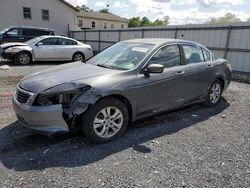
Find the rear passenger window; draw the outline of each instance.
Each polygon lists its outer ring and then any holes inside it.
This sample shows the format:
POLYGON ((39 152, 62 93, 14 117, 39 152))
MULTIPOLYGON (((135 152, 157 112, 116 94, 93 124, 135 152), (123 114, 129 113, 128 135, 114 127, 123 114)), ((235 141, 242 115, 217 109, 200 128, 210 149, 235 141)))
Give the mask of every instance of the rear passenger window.
POLYGON ((77 42, 76 42, 72 40, 59 38, 59 45, 77 45, 77 42))
POLYGON ((210 52, 206 51, 208 50, 202 49, 204 57, 204 58, 206 62, 211 61, 211 56, 210 52))
POLYGON ((163 47, 154 54, 154 55, 149 62, 149 64, 159 64, 164 65, 165 68, 171 68, 169 67, 179 66, 181 61, 180 59, 180 55, 179 46, 177 45, 171 45, 169 46, 163 47))
POLYGON ((201 48, 196 46, 190 45, 182 45, 183 47, 184 52, 186 61, 187 64, 191 64, 195 63, 204 62, 204 59, 203 54, 201 48))
POLYGON ((24 29, 23 31, 23 35, 26 36, 38 36, 36 34, 36 30, 28 29, 24 29))

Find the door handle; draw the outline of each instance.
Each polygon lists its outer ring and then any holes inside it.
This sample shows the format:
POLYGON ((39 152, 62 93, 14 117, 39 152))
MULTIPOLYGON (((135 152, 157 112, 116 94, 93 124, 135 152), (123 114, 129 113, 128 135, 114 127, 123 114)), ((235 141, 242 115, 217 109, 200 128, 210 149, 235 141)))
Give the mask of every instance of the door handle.
POLYGON ((212 68, 214 66, 210 64, 206 66, 208 67, 206 68, 212 68))
POLYGON ((23 40, 25 38, 22 37, 20 37, 18 38, 23 40))
POLYGON ((179 76, 184 74, 186 72, 182 71, 179 71, 175 73, 177 74, 175 75, 179 76))

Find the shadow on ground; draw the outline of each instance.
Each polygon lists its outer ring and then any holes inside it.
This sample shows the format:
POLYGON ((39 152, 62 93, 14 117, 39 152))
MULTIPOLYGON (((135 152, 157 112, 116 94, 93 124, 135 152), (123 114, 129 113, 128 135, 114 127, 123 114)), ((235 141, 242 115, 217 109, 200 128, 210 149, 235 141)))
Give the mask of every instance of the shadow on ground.
POLYGON ((7 65, 11 67, 30 67, 40 65, 48 66, 53 65, 58 65, 66 63, 71 63, 71 61, 51 61, 35 62, 31 62, 30 64, 26 65, 20 65, 15 63, 15 62, 7 60, 1 60, 0 58, 0 66, 7 65))
POLYGON ((81 133, 59 134, 49 138, 32 132, 28 129, 23 127, 17 122, 11 124, 0 130, 0 159, 3 165, 9 169, 17 171, 42 170, 47 168, 56 167, 77 167, 87 165, 124 150, 128 148, 132 148, 138 152, 147 153, 151 152, 150 148, 141 144, 159 137, 173 134, 181 130, 207 120, 211 117, 216 115, 227 109, 230 105, 223 97, 219 104, 215 107, 211 108, 207 108, 201 105, 196 105, 177 111, 156 116, 133 124, 127 131, 124 136, 117 140, 103 145, 94 145, 90 143, 83 137, 81 133))

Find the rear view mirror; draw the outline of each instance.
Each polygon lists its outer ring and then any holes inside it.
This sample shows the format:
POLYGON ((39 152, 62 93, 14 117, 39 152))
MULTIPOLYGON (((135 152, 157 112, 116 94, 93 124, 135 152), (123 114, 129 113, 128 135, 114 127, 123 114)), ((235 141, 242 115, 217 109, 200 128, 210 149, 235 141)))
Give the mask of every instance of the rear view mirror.
POLYGON ((164 66, 160 64, 150 64, 148 67, 143 70, 143 74, 158 73, 162 73, 164 70, 164 66))
POLYGON ((44 44, 41 42, 40 42, 36 44, 36 46, 40 46, 44 44))

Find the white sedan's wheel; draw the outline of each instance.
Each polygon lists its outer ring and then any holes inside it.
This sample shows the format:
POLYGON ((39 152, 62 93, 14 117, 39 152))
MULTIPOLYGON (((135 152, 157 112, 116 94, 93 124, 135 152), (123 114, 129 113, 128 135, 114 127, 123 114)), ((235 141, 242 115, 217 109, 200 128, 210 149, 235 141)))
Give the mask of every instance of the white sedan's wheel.
POLYGON ((19 53, 18 53, 16 57, 16 61, 18 64, 25 65, 30 63, 31 61, 31 57, 29 53, 27 52, 21 52, 19 53))
POLYGON ((79 53, 75 53, 77 54, 74 54, 73 59, 73 61, 84 61, 84 58, 83 54, 79 53))
POLYGON ((94 120, 93 125, 95 133, 99 136, 103 138, 108 138, 113 136, 121 129, 123 122, 123 117, 122 113, 118 108, 111 106, 110 107, 106 107, 99 111, 94 120))

